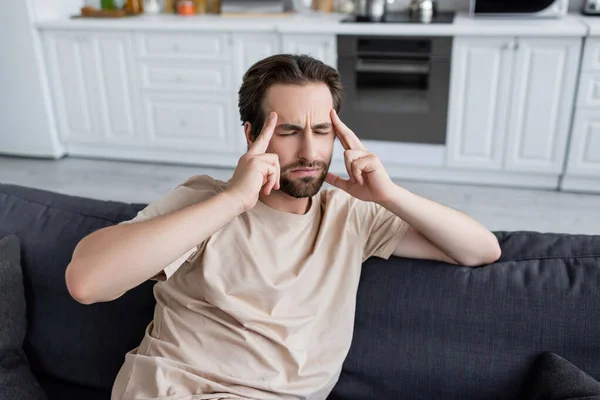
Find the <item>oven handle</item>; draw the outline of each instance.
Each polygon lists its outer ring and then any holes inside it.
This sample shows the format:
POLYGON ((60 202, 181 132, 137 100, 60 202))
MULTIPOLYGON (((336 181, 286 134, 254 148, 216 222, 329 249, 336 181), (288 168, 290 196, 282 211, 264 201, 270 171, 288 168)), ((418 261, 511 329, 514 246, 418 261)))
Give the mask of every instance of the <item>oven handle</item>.
POLYGON ((393 74, 412 75, 426 75, 430 73, 430 66, 427 64, 403 63, 388 64, 367 62, 363 60, 357 60, 355 67, 355 72, 391 73, 393 74))

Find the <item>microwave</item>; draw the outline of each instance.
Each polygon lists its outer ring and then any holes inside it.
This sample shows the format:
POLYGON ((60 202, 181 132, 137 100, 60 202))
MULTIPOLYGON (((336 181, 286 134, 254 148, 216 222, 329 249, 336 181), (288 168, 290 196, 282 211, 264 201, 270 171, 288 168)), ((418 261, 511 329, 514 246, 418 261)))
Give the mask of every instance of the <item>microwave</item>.
POLYGON ((470 15, 473 17, 511 17, 544 18, 559 18, 567 14, 569 0, 470 0, 470 15))

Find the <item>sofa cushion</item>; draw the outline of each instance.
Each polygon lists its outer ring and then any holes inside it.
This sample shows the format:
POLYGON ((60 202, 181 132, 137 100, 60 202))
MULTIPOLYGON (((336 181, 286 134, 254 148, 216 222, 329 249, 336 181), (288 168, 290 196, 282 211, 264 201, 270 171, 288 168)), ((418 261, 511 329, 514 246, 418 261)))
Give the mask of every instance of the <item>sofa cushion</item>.
POLYGON ((553 351, 570 360, 596 379, 600 378, 600 325, 597 317, 600 313, 600 236, 570 235, 528 232, 496 232, 503 251, 501 259, 492 265, 475 268, 456 266, 434 261, 415 260, 392 257, 389 261, 371 258, 364 264, 359 287, 353 342, 339 381, 330 399, 481 399, 515 399, 522 392, 531 364, 540 353, 553 351))
POLYGON ((0 240, 0 374, 0 400, 44 400, 46 397, 36 378, 30 369, 27 358, 22 348, 26 332, 26 307, 23 283, 23 277, 20 262, 20 247, 18 237, 12 235, 0 240))
POLYGON ((522 398, 528 400, 576 400, 585 398, 587 400, 600 400, 600 382, 599 382, 562 357, 552 352, 548 352, 539 356, 532 368, 530 375, 529 388, 522 398))
POLYGON ((60 380, 44 375, 38 375, 38 379, 40 383, 47 395, 49 400, 110 400, 111 394, 110 390, 94 388, 60 380))
POLYGON ((139 345, 145 328, 152 318, 155 302, 152 292, 154 282, 149 281, 132 290, 113 302, 90 305, 80 305, 69 295, 65 282, 65 271, 77 243, 85 236, 94 231, 134 217, 145 205, 94 200, 12 185, 0 185, 0 237, 15 234, 21 239, 23 272, 28 312, 28 328, 24 347, 34 372, 68 382, 110 390, 117 373, 123 362, 125 353, 139 345))

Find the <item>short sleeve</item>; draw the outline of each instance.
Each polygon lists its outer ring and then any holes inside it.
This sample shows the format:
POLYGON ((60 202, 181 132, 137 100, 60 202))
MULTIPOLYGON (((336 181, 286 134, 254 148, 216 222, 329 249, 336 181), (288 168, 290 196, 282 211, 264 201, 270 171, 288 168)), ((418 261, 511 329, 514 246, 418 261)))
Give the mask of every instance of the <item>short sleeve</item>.
POLYGON ((364 202, 357 200, 354 210, 355 215, 353 219, 357 225, 359 236, 363 238, 364 242, 363 262, 373 256, 385 259, 388 259, 404 237, 408 228, 408 224, 400 218, 385 208, 373 202, 364 202))
MULTIPOLYGON (((118 225, 143 222, 159 216, 168 214, 206 200, 210 198, 222 190, 220 183, 205 175, 198 175, 190 178, 184 183, 177 186, 171 192, 151 203, 137 214, 133 219, 121 222, 118 225)), ((187 262, 191 262, 195 256, 201 243, 190 249, 164 268, 162 272, 149 279, 151 280, 162 281, 168 280, 181 266, 187 262)))

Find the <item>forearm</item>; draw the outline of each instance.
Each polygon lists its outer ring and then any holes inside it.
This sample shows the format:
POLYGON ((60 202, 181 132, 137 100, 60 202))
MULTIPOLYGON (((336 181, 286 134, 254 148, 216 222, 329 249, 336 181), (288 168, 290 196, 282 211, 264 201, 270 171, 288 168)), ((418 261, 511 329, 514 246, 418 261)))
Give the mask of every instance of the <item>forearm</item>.
POLYGON ((474 219, 463 213, 417 195, 399 186, 394 185, 388 200, 380 204, 405 221, 451 258, 461 264, 472 266, 487 264, 495 261, 500 255, 500 248, 496 236, 474 219))
POLYGON ((97 231, 87 236, 77 245, 66 273, 67 286, 74 298, 83 303, 91 303, 111 300, 159 273, 166 266, 209 237, 242 212, 240 205, 226 193, 221 193, 208 200, 168 214, 138 223, 117 225, 97 231))

